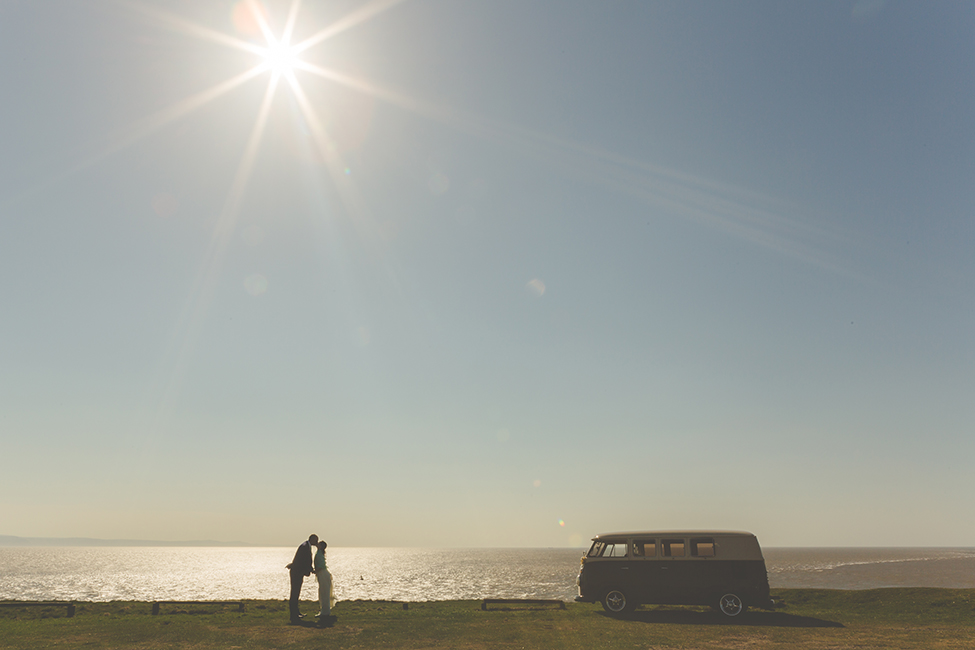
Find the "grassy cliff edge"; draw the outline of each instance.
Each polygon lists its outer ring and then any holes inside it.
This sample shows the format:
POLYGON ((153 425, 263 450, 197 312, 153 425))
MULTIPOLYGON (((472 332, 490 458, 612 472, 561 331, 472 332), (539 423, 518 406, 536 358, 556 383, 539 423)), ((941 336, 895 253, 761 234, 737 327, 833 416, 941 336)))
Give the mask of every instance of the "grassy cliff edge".
MULTIPOLYGON (((732 649, 797 648, 820 649, 859 648, 975 648, 975 590, 904 588, 856 591, 791 589, 772 591, 782 604, 773 611, 753 610, 730 620, 705 608, 645 606, 625 618, 611 618, 596 605, 568 603, 565 610, 543 605, 494 605, 484 612, 479 601, 416 602, 404 609, 401 604, 375 601, 341 601, 332 612, 339 618, 333 627, 320 628, 312 621, 300 626, 288 626, 286 601, 245 601, 245 612, 239 612, 235 606, 215 604, 164 605, 159 615, 151 615, 151 602, 76 603, 76 615, 68 619, 65 607, 0 608, 0 649, 32 649, 42 647, 102 649, 140 648, 149 650, 191 647, 197 649, 362 648, 530 648, 535 649, 610 648, 727 648, 732 649)), ((303 602, 303 611, 313 614, 318 603, 303 602)))

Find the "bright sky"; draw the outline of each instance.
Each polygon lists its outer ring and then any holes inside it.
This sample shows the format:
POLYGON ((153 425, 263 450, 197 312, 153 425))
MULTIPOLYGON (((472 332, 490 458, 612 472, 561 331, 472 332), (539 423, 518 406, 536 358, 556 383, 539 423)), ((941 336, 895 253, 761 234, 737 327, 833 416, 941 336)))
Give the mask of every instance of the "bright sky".
POLYGON ((247 0, 0 1, 0 445, 0 534, 295 544, 314 531, 337 546, 578 546, 599 532, 650 528, 745 529, 768 545, 975 545, 975 64, 975 3, 868 0, 731 2, 579 0, 266 0, 256 20, 247 0))

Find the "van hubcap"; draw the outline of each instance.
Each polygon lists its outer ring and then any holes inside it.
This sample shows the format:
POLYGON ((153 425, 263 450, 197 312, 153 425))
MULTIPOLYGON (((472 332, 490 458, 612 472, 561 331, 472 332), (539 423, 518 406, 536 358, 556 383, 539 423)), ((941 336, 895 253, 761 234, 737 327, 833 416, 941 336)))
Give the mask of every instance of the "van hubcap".
POLYGON ((719 601, 719 607, 722 613, 728 616, 736 616, 742 612, 744 608, 741 598, 734 594, 729 593, 722 596, 719 601))
POLYGON ((626 599, 623 593, 613 590, 606 595, 605 601, 608 607, 611 611, 618 612, 623 611, 626 605, 626 599))

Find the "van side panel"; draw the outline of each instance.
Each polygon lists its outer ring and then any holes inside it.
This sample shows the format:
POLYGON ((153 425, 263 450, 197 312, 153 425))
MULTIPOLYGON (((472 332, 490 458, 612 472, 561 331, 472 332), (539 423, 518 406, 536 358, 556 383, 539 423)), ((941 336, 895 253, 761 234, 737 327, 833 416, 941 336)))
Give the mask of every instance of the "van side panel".
POLYGON ((652 586, 645 602, 657 604, 713 605, 721 595, 734 591, 748 603, 755 604, 763 604, 768 602, 769 594, 765 564, 763 560, 710 560, 692 559, 687 561, 671 563, 669 582, 675 588, 654 591, 652 586))
POLYGON ((635 602, 650 604, 698 605, 713 605, 723 593, 734 592, 753 605, 767 603, 770 597, 764 560, 715 560, 689 559, 685 560, 612 558, 596 561, 587 561, 580 575, 580 600, 597 603, 610 589, 619 589, 635 602))
POLYGON ((628 544, 626 557, 586 557, 579 575, 579 601, 599 602, 609 590, 622 590, 632 603, 689 605, 715 605, 721 595, 734 592, 749 605, 765 607, 771 602, 766 567, 756 536, 745 533, 696 533, 692 535, 647 532, 599 536, 600 540, 619 548, 620 544, 628 544))

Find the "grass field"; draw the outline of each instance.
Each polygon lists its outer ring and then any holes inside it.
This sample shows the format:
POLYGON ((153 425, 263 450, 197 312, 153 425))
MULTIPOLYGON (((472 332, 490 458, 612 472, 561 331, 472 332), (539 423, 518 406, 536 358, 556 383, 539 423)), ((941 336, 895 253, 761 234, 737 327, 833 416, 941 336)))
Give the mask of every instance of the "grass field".
MULTIPOLYGON (((78 603, 76 616, 68 619, 65 607, 0 608, 0 649, 161 649, 165 648, 220 649, 316 648, 517 649, 632 648, 636 649, 695 648, 739 649, 794 648, 824 650, 975 648, 975 590, 919 589, 886 589, 863 591, 811 590, 773 590, 773 595, 785 603, 774 611, 752 610, 731 621, 705 608, 643 607, 622 620, 606 616, 597 605, 569 603, 564 611, 552 606, 494 605, 482 612, 479 601, 410 603, 408 611, 398 604, 364 601, 340 602, 332 612, 339 618, 333 627, 319 628, 312 622, 297 627, 288 625, 286 601, 245 601, 245 612, 223 605, 163 605, 160 615, 152 616, 150 602, 78 603)), ((302 611, 315 613, 318 603, 306 602, 302 611)))

